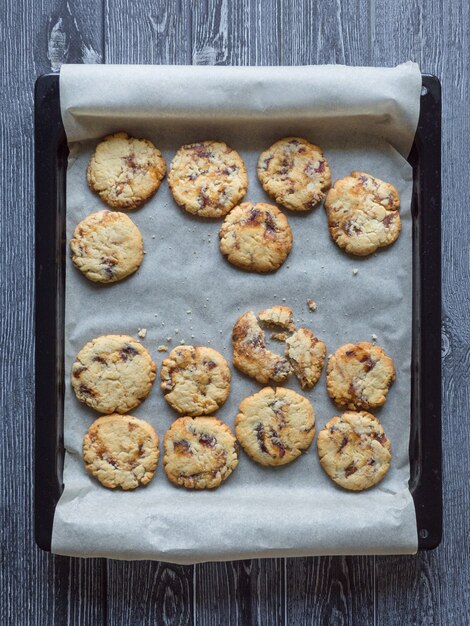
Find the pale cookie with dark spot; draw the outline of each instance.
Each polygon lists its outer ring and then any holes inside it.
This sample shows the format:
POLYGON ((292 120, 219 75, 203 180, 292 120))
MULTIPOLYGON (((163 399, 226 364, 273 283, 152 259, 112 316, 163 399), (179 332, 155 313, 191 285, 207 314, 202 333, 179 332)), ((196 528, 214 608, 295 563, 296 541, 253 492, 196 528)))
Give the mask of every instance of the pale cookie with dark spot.
POLYGON ((130 490, 149 483, 154 476, 159 457, 159 439, 152 426, 145 421, 129 415, 113 414, 96 419, 89 429, 83 440, 83 458, 87 472, 96 478, 106 487, 112 489, 120 488, 124 490, 130 490))
POLYGON ((321 466, 329 477, 338 485, 348 490, 361 491, 372 487, 381 481, 388 471, 391 459, 390 449, 391 445, 379 421, 371 414, 364 411, 358 412, 349 412, 333 417, 319 433, 317 443, 318 450, 321 466))
POLYGON ((161 387, 166 401, 178 412, 190 416, 206 415, 214 412, 226 402, 230 389, 231 373, 226 360, 220 353, 208 347, 183 345, 175 348, 163 362, 161 369, 161 387))
POLYGON ((166 433, 164 439, 164 449, 165 453, 163 461, 165 471, 167 476, 172 483, 191 489, 211 489, 217 487, 228 478, 238 464, 238 444, 232 432, 228 426, 215 417, 202 417, 194 418, 185 416, 178 419, 174 422, 166 433))
POLYGON ((292 366, 294 373, 297 377, 301 385, 302 389, 309 389, 313 387, 320 378, 323 368, 326 355, 326 347, 324 343, 314 335, 310 329, 301 327, 286 340, 286 354, 292 366))
POLYGON ((126 214, 104 210, 89 215, 76 226, 70 244, 73 263, 90 281, 104 283, 110 283, 118 281, 135 272, 140 266, 143 256, 143 243, 141 234, 138 228, 126 214))
POLYGON ((245 165, 239 154, 223 142, 213 141, 205 141, 181 146, 172 161, 168 177, 168 183, 176 203, 190 213, 203 217, 217 218, 226 215, 231 209, 237 205, 247 192, 248 180, 245 165))
POLYGON ((325 197, 325 191, 330 187, 331 181, 330 168, 321 148, 300 137, 286 137, 276 142, 260 155, 257 168, 258 177, 264 189, 276 202, 293 211, 304 211, 312 209, 325 197))
POLYGON ((328 360, 326 384, 328 392, 331 398, 338 406, 353 409, 369 409, 382 406, 385 402, 390 387, 395 379, 395 368, 392 358, 388 356, 380 346, 365 342, 357 344, 347 344, 340 347, 328 360))
POLYGON ((336 181, 328 193, 324 204, 327 215, 330 234, 336 244, 350 254, 358 256, 366 256, 375 252, 378 248, 387 246, 395 242, 401 232, 401 223, 399 211, 400 205, 399 194, 393 185, 363 172, 352 172, 351 175, 336 181))
POLYGON ((275 305, 266 309, 265 309, 258 314, 259 320, 270 327, 279 327, 292 332, 295 330, 295 325, 293 319, 293 312, 291 308, 283 305, 275 305))
POLYGON ((125 413, 137 406, 146 398, 150 391, 156 376, 156 367, 148 351, 139 343, 129 336, 123 335, 107 335, 98 337, 87 343, 77 356, 72 366, 71 379, 73 388, 78 400, 99 412, 109 414, 116 412, 125 413))
POLYGON ((245 202, 234 208, 226 217, 219 233, 220 249, 230 263, 242 269, 264 273, 274 271, 282 265, 291 251, 293 239, 292 234, 287 218, 277 207, 268 204, 245 202))
POLYGON ((87 181, 91 190, 97 193, 103 202, 116 209, 137 209, 157 191, 166 172, 166 164, 161 152, 148 139, 138 139, 131 137, 126 132, 120 132, 105 137, 97 146, 87 169, 87 181))
POLYGON ((234 326, 232 334, 233 358, 233 363, 240 371, 256 380, 260 383, 265 384, 271 380, 278 383, 283 382, 287 379, 292 370, 290 365, 285 357, 274 353, 266 348, 265 335, 253 312, 249 311, 240 317, 234 326))
POLYGON ((266 466, 278 466, 292 462, 304 452, 310 445, 314 437, 315 429, 315 413, 309 401, 304 397, 289 389, 266 387, 259 392, 245 399, 241 402, 235 425, 237 439, 244 450, 254 461, 266 466))

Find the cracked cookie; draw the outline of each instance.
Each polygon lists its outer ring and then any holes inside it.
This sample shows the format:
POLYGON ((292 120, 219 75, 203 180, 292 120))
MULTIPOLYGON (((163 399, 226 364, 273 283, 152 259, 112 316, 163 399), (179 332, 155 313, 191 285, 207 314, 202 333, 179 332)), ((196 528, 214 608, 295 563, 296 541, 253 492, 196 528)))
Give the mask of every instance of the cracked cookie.
POLYGON ((326 384, 329 396, 338 406, 353 409, 368 409, 382 406, 385 402, 390 387, 395 379, 395 368, 392 358, 386 355, 382 348, 368 342, 363 342, 356 345, 350 344, 342 345, 328 360, 326 384))
POLYGON ((301 385, 302 389, 309 389, 313 387, 320 378, 323 368, 326 355, 326 347, 324 343, 316 337, 310 329, 301 327, 286 340, 286 354, 292 366, 293 370, 301 385))
POLYGON ((130 336, 122 335, 105 335, 94 339, 83 347, 72 366, 71 379, 73 388, 78 400, 99 412, 107 414, 116 413, 125 413, 137 406, 146 398, 150 391, 156 375, 156 367, 147 350, 130 336))
POLYGON ((178 412, 190 416, 198 416, 212 413, 222 406, 229 394, 231 374, 226 360, 221 354, 209 347, 183 345, 175 348, 163 362, 161 369, 161 387, 166 401, 178 412))
POLYGON ((138 139, 131 137, 126 132, 120 132, 105 137, 97 146, 87 169, 87 181, 90 189, 98 194, 101 199, 112 208, 132 210, 138 208, 156 192, 166 172, 166 163, 161 153, 148 139, 138 139))
POLYGON ((295 330, 295 325, 293 319, 293 312, 291 308, 283 305, 275 305, 266 309, 265 309, 258 314, 259 320, 270 327, 279 327, 292 332, 295 330))
POLYGON ((259 156, 257 168, 258 177, 266 193, 278 203, 293 211, 304 211, 312 209, 325 197, 325 191, 330 187, 331 181, 330 168, 321 148, 300 137, 286 137, 276 142, 259 156))
POLYGON ((168 183, 173 196, 177 203, 190 213, 203 217, 217 218, 226 215, 243 198, 247 191, 248 183, 246 169, 243 161, 237 152, 222 142, 212 141, 205 141, 181 146, 172 161, 168 177, 168 183))
POLYGON ((246 453, 255 461, 266 466, 277 466, 289 463, 296 459, 302 452, 308 449, 314 437, 315 415, 313 408, 306 398, 289 389, 266 387, 259 392, 243 400, 236 418, 235 429, 237 438, 246 453))
POLYGON ((220 250, 230 263, 242 269, 264 273, 276 270, 283 264, 292 248, 293 237, 287 218, 277 207, 268 204, 245 202, 234 208, 226 217, 219 232, 220 250))
POLYGON ((73 264, 92 282, 109 283, 118 281, 135 272, 140 266, 143 256, 143 243, 140 231, 126 214, 104 210, 89 215, 76 226, 70 243, 73 264))
POLYGON ((164 448, 165 452, 163 462, 166 475, 172 483, 191 489, 211 489, 217 487, 228 478, 238 464, 238 445, 232 432, 228 426, 215 417, 181 417, 174 422, 165 434, 164 441, 164 448))
POLYGON ((98 418, 90 427, 83 441, 83 458, 87 472, 99 480, 101 484, 110 489, 120 488, 124 490, 130 490, 149 483, 153 477, 159 460, 159 439, 152 426, 145 421, 129 415, 112 414, 98 418))
POLYGON ((324 204, 327 215, 330 234, 336 244, 350 254, 358 256, 366 256, 375 252, 378 248, 390 245, 398 238, 401 230, 401 223, 399 211, 400 205, 399 195, 394 186, 390 184, 363 172, 352 172, 351 175, 336 181, 328 193, 324 204))
POLYGON ((364 411, 358 412, 349 412, 333 417, 319 433, 317 443, 318 450, 321 466, 329 477, 338 485, 348 490, 359 491, 367 489, 379 483, 384 477, 389 469, 391 458, 390 449, 391 445, 379 421, 371 414, 364 411))
POLYGON ((234 326, 232 333, 233 363, 239 370, 263 384, 267 383, 271 380, 278 383, 284 382, 292 371, 290 364, 285 357, 274 353, 266 348, 265 334, 259 325, 254 313, 250 311, 240 317, 234 326))

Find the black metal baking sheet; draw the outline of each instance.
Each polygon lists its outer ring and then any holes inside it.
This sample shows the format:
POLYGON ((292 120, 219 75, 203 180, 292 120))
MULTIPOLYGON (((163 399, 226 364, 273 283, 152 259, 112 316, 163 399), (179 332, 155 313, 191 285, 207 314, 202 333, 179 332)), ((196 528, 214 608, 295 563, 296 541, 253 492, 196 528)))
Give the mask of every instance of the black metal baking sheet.
MULTIPOLYGON (((50 551, 54 511, 63 489, 63 462, 64 456, 63 433, 64 403, 64 319, 66 242, 65 221, 66 201, 67 141, 61 118, 59 95, 59 75, 49 74, 37 78, 35 92, 35 144, 36 244, 35 305, 36 362, 35 513, 35 539, 40 548, 50 551)), ((408 160, 413 167, 413 319, 410 454, 410 489, 416 509, 419 549, 433 549, 440 544, 442 533, 441 412, 441 375, 440 352, 441 308, 441 248, 440 231, 441 209, 441 95, 439 79, 430 75, 423 75, 420 116, 414 143, 408 160)))

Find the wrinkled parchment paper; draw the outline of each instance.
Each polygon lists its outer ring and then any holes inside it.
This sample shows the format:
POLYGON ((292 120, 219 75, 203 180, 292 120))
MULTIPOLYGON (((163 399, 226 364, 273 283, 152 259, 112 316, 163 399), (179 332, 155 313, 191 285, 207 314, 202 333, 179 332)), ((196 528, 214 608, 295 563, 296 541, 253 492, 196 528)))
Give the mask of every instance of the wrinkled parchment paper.
MULTIPOLYGON (((297 133, 324 147, 335 180, 357 169, 394 183, 401 195, 403 232, 394 245, 364 259, 345 256, 330 240, 322 205, 305 215, 286 211, 294 236, 294 247, 285 265, 274 274, 262 275, 240 271, 225 262, 218 249, 219 220, 204 220, 190 216, 173 202, 165 180, 156 195, 140 209, 129 213, 143 234, 146 254, 139 272, 119 283, 107 286, 91 284, 67 260, 65 344, 66 386, 64 491, 55 513, 52 550, 57 554, 132 559, 152 559, 182 563, 275 556, 412 553, 418 548, 414 507, 407 485, 409 474, 411 311, 411 214, 412 171, 406 160, 418 120, 421 78, 417 65, 407 63, 392 69, 332 66, 275 68, 134 66, 62 66, 60 82, 61 108, 71 151, 67 179, 67 238, 86 215, 106 207, 86 186, 85 171, 98 137, 121 130, 150 139, 163 151, 168 165, 180 144, 214 138, 225 141, 241 153, 249 173, 248 201, 269 201, 256 178, 256 164, 259 153, 278 138, 297 133), (316 453, 316 437, 308 452, 287 467, 263 468, 241 453, 239 467, 217 491, 192 492, 172 486, 166 478, 161 460, 153 482, 132 492, 109 491, 85 473, 81 455, 82 438, 97 414, 78 402, 70 388, 69 371, 75 356, 87 341, 102 334, 121 333, 137 337, 138 328, 148 329, 143 342, 159 367, 166 354, 156 351, 160 343, 173 347, 182 341, 216 348, 231 362, 230 333, 237 318, 247 310, 258 311, 276 303, 292 306, 298 325, 306 325, 325 341, 329 354, 343 343, 376 340, 395 361, 398 376, 384 407, 375 411, 392 443, 392 466, 383 483, 369 491, 355 493, 341 490, 323 473, 316 453), (307 308, 307 297, 319 305, 314 313, 307 308)), ((131 413, 152 423, 161 440, 176 415, 163 399, 158 377, 149 398, 131 413)), ((304 393, 293 376, 286 385, 309 397, 316 413, 317 433, 331 417, 340 413, 326 395, 325 372, 313 390, 304 393)), ((227 403, 216 413, 232 427, 240 400, 262 388, 232 368, 232 389, 227 403)), ((272 344, 271 349, 283 350, 282 344, 272 344)))

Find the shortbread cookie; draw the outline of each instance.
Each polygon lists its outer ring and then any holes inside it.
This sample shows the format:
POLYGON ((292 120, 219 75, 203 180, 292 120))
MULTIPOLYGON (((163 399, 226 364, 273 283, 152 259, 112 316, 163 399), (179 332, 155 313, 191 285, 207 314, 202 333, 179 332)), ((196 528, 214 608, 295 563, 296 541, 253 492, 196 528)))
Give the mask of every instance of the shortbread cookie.
POLYGON ((181 417, 174 422, 165 434, 164 443, 165 455, 163 461, 165 471, 169 480, 175 484, 191 489, 209 489, 217 487, 228 478, 238 464, 238 445, 232 432, 228 426, 214 417, 181 417))
POLYGON ((329 359, 327 367, 327 377, 326 382, 328 392, 331 398, 338 406, 353 409, 368 409, 382 406, 385 402, 388 391, 395 379, 395 370, 392 358, 386 355, 382 348, 368 342, 363 342, 356 345, 348 344, 341 346, 329 359))
POLYGON ((310 329, 301 327, 292 335, 286 341, 286 354, 292 366, 294 373, 297 377, 301 385, 302 389, 309 389, 313 387, 320 377, 322 372, 326 355, 326 347, 324 343, 316 337, 310 329))
POLYGON ((91 190, 97 193, 104 202, 113 208, 120 209, 136 209, 152 196, 157 190, 166 172, 166 163, 161 153, 148 139, 138 139, 131 137, 124 132, 120 132, 105 137, 97 146, 87 170, 87 181, 91 190))
POLYGON ((293 312, 291 308, 283 305, 275 305, 266 309, 257 314, 260 321, 271 327, 276 326, 292 332, 295 330, 295 325, 293 321, 293 312))
POLYGON ((158 463, 159 455, 159 439, 152 426, 145 421, 129 415, 112 414, 97 419, 90 427, 83 441, 83 457, 87 472, 98 479, 106 487, 112 489, 119 487, 124 490, 134 489, 141 485, 146 485, 152 480, 158 463))
POLYGON ((289 363, 285 357, 274 353, 266 348, 265 334, 259 325, 254 313, 250 311, 240 317, 233 329, 232 335, 233 357, 233 363, 239 370, 263 384, 267 383, 271 380, 275 382, 284 382, 292 371, 289 363))
POLYGON ((143 241, 139 230, 128 216, 123 213, 104 210, 89 215, 77 225, 70 243, 73 263, 89 280, 102 283, 109 283, 119 281, 136 271, 142 262, 143 254, 143 241))
POLYGON ((389 468, 391 459, 390 444, 379 421, 371 414, 364 411, 358 412, 349 412, 333 417, 319 433, 317 443, 319 456, 321 465, 326 473, 335 483, 348 490, 359 491, 367 489, 379 483, 385 476, 389 468))
POLYGON ((314 436, 315 416, 313 408, 306 398, 289 389, 266 387, 259 392, 243 400, 236 418, 235 427, 237 439, 247 454, 255 461, 266 466, 277 466, 286 464, 291 462, 310 446, 314 436))
POLYGON ((300 137, 288 137, 278 141, 260 155, 257 168, 258 177, 264 189, 276 202, 293 211, 304 211, 312 209, 325 197, 325 191, 330 187, 331 181, 330 168, 321 148, 300 137))
POLYGON ((293 236, 287 218, 277 207, 268 204, 245 202, 234 208, 226 217, 219 233, 221 251, 233 265, 246 270, 261 272, 270 272, 279 268, 285 261, 292 247, 293 236))
POLYGON ((231 374, 226 360, 220 353, 208 347, 181 345, 171 351, 168 357, 163 361, 161 369, 161 386, 167 402, 178 412, 190 416, 198 416, 213 413, 224 403, 229 394, 231 374))
POLYGON ((99 412, 109 414, 116 412, 125 413, 137 406, 146 398, 150 391, 156 375, 156 367, 147 350, 130 336, 122 335, 105 335, 94 339, 85 345, 83 349, 79 352, 73 365, 71 375, 72 385, 78 400, 99 412))
POLYGON ((243 161, 237 152, 222 142, 212 141, 206 141, 181 146, 172 161, 168 178, 168 183, 176 203, 190 213, 203 217, 217 218, 226 215, 243 198, 247 191, 248 181, 245 166, 243 161))
POLYGON ((352 172, 351 175, 336 181, 333 187, 328 193, 324 204, 328 219, 330 234, 337 245, 348 253, 358 256, 364 256, 374 253, 378 248, 390 245, 398 238, 401 230, 401 223, 399 211, 400 199, 397 191, 394 186, 370 175, 362 172, 352 172))

